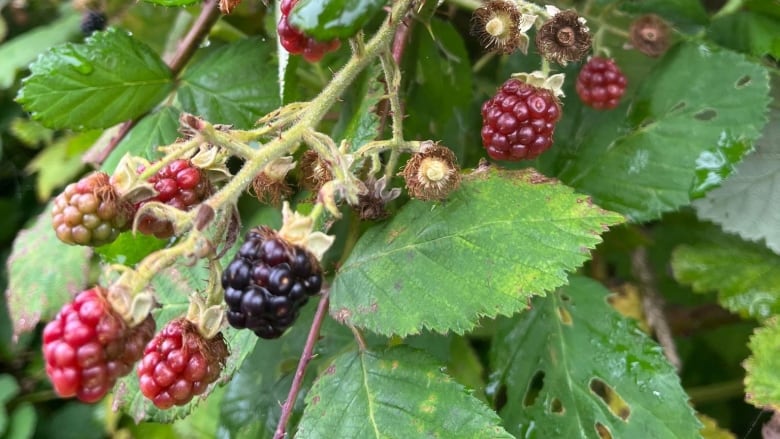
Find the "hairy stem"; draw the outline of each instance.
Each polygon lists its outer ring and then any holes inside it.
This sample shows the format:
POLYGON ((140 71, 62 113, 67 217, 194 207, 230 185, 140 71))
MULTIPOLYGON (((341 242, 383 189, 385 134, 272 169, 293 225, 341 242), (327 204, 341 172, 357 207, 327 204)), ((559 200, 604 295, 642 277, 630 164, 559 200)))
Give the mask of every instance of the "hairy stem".
POLYGON ((389 158, 385 168, 385 175, 388 181, 392 178, 400 155, 400 146, 404 143, 403 134, 403 108, 399 98, 400 81, 401 81, 398 65, 390 52, 383 52, 380 58, 386 82, 391 115, 392 129, 392 139, 393 143, 389 158))
POLYGON ((319 334, 321 326, 329 307, 329 290, 325 290, 322 295, 297 367, 289 393, 285 402, 282 407, 281 415, 274 435, 274 439, 283 439, 285 436, 286 427, 292 414, 296 400, 304 379, 307 367, 313 356, 313 350, 315 345, 319 338, 319 334))
POLYGON ((363 69, 388 46, 401 19, 411 4, 413 0, 401 0, 394 4, 391 16, 383 25, 366 45, 364 55, 360 57, 352 57, 348 63, 339 71, 333 79, 309 105, 296 123, 264 146, 251 160, 247 161, 239 172, 219 191, 205 202, 215 210, 225 205, 236 201, 246 187, 268 162, 290 151, 300 143, 304 135, 317 125, 363 69))

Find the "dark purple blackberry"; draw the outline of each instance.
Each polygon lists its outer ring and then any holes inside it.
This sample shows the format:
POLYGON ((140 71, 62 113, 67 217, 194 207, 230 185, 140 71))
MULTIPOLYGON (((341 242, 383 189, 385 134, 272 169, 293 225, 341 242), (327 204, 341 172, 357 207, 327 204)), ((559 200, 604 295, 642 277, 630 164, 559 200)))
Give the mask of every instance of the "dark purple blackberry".
POLYGON ((301 307, 307 303, 309 297, 318 294, 322 285, 322 270, 316 258, 304 248, 290 244, 280 237, 270 228, 263 226, 251 230, 233 260, 222 273, 222 283, 225 301, 228 306, 227 318, 230 325, 238 329, 246 328, 253 331, 258 337, 271 339, 280 337, 296 320, 301 307))
POLYGON ((81 24, 80 24, 82 33, 86 36, 90 36, 94 31, 101 31, 105 29, 107 22, 107 16, 103 12, 92 10, 87 10, 82 17, 81 24))

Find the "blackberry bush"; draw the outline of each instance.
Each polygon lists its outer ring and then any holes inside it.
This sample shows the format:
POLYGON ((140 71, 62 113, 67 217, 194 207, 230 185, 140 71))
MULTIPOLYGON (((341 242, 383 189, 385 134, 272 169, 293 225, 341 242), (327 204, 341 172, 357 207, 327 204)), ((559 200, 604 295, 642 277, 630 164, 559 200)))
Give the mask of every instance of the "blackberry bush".
MULTIPOLYGON (((749 437, 775 429, 769 408, 780 407, 777 307, 780 242, 776 206, 777 59, 774 30, 780 25, 767 0, 706 2, 676 9, 667 2, 610 2, 294 0, 242 3, 238 0, 113 2, 81 0, 49 8, 25 1, 4 2, 0 34, 0 201, 6 306, 11 327, 0 352, 0 436, 242 437, 643 438, 749 437), (111 25, 87 38, 73 37, 86 11, 104 11, 111 25), (102 404, 57 401, 59 396, 102 404)), ((83 21, 89 32, 101 23, 83 21)))

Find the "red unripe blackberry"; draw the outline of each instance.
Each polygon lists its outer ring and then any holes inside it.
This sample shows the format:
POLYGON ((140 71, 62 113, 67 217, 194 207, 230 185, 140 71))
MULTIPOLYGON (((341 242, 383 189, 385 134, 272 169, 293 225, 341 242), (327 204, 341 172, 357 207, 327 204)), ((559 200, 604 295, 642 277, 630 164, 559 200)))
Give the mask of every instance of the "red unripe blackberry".
POLYGON ((322 283, 322 271, 318 261, 308 250, 291 244, 280 237, 272 229, 263 226, 250 231, 234 259, 223 272, 222 279, 225 301, 228 306, 227 319, 231 326, 239 329, 248 328, 261 338, 278 338, 294 323, 301 307, 307 303, 309 297, 319 293, 322 283))
POLYGON ((535 87, 515 78, 505 82, 498 91, 496 95, 484 103, 481 110, 483 122, 481 133, 483 145, 490 157, 496 160, 514 161, 535 158, 552 145, 554 129, 561 114, 560 103, 551 90, 535 87))
POLYGON ((118 378, 128 374, 132 369, 134 363, 142 356, 144 347, 154 334, 155 323, 150 315, 137 326, 131 328, 112 308, 106 298, 106 290, 99 286, 78 293, 73 301, 63 306, 53 321, 47 324, 43 333, 43 352, 46 365, 46 371, 58 395, 62 397, 76 397, 83 402, 92 403, 101 399, 114 385, 118 378))
POLYGON ((604 110, 616 108, 619 104, 620 100, 624 93, 627 85, 626 78, 613 59, 608 59, 597 57, 592 57, 581 69, 576 82, 576 90, 580 98, 584 104, 598 110, 604 110))
POLYGON ((336 39, 326 42, 321 42, 305 35, 296 29, 292 27, 288 20, 289 13, 297 2, 297 0, 285 0, 280 3, 281 17, 277 29, 281 45, 291 54, 301 54, 308 62, 317 62, 323 57, 325 53, 337 50, 340 46, 340 41, 336 39))
POLYGON ((75 183, 69 184, 62 193, 55 198, 52 213, 53 224, 57 237, 64 243, 94 246, 104 245, 114 241, 120 232, 129 229, 134 212, 132 204, 120 198, 106 173, 96 172, 85 177, 75 183))
MULTIPOLYGON (((148 180, 159 194, 155 197, 144 201, 138 204, 137 209, 149 201, 157 201, 185 211, 198 204, 212 194, 212 187, 205 172, 192 164, 189 160, 178 159, 165 166, 148 180)), ((138 230, 142 233, 155 236, 163 239, 171 237, 174 233, 173 226, 169 221, 156 218, 150 215, 142 215, 138 222, 138 230)))
POLYGON ((209 385, 219 377, 228 354, 227 346, 221 333, 210 339, 204 339, 194 324, 183 317, 169 322, 146 346, 143 357, 137 368, 141 393, 161 409, 167 409, 175 405, 185 405, 195 396, 203 393, 209 385))

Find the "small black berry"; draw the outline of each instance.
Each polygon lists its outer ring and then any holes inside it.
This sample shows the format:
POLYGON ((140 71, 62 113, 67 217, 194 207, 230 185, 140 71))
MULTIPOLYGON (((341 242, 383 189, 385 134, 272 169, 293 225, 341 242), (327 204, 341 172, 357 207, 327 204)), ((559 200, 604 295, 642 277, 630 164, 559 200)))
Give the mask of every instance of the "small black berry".
POLYGON ((103 12, 92 10, 88 10, 83 14, 80 26, 82 33, 86 36, 90 36, 93 32, 105 30, 107 21, 107 16, 103 12))
POLYGON ((301 307, 307 303, 308 297, 319 293, 322 285, 322 271, 316 258, 305 249, 288 243, 267 226, 251 230, 235 257, 222 274, 222 285, 225 290, 224 296, 228 309, 227 317, 230 325, 239 329, 248 328, 261 338, 277 338, 294 323, 301 307))

